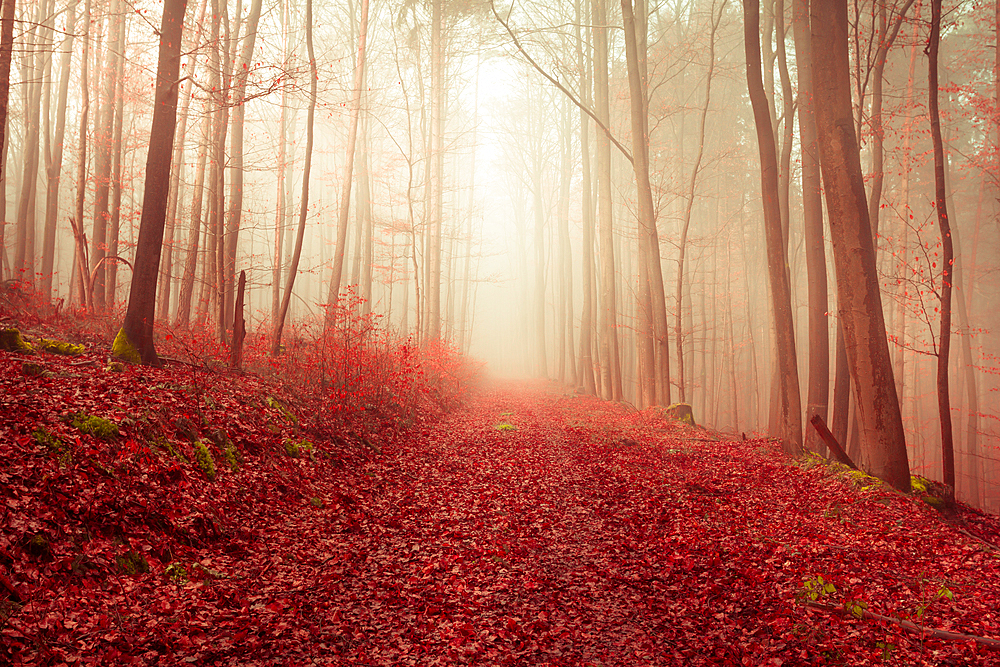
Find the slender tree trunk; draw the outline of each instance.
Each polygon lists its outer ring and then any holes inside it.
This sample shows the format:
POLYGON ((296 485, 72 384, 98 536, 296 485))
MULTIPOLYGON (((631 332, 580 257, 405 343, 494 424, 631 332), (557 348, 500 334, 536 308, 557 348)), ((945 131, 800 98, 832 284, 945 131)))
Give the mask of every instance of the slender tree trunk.
POLYGON ((117 23, 122 20, 119 1, 111 2, 105 62, 105 71, 101 77, 103 99, 95 126, 95 185, 94 234, 91 258, 91 267, 95 306, 99 311, 107 307, 106 292, 107 263, 103 259, 108 256, 108 232, 110 221, 110 199, 112 168, 112 159, 115 113, 115 101, 117 93, 117 60, 122 54, 123 45, 116 42, 119 32, 117 23))
POLYGON ((272 355, 276 356, 280 353, 282 332, 289 305, 301 255, 308 210, 309 185, 314 137, 314 124, 317 90, 318 70, 313 46, 312 23, 313 19, 312 4, 313 0, 306 0, 305 23, 305 32, 307 51, 311 70, 310 101, 307 117, 307 138, 304 159, 301 200, 295 246, 289 266, 288 275, 278 317, 275 326, 271 348, 272 355))
POLYGON ((941 0, 931 0, 931 28, 927 52, 929 59, 929 111, 934 157, 934 172, 937 214, 942 243, 940 303, 940 325, 937 355, 937 394, 941 431, 943 482, 955 489, 955 468, 948 371, 950 352, 953 266, 954 252, 947 206, 947 193, 945 183, 945 162, 938 104, 938 61, 941 15, 941 0))
MULTIPOLYGON (((231 160, 230 164, 232 171, 229 210, 225 233, 225 248, 224 265, 219 267, 224 271, 224 303, 222 311, 226 315, 225 330, 231 329, 234 312, 234 293, 236 254, 242 215, 243 199, 244 153, 245 98, 246 88, 249 71, 254 61, 254 52, 262 4, 262 0, 253 0, 247 20, 240 58, 233 75, 233 101, 231 139, 231 160)), ((238 27, 239 21, 238 15, 234 22, 238 27)))
POLYGON ((705 99, 700 111, 698 137, 698 148, 688 185, 687 197, 679 242, 678 273, 675 299, 677 306, 675 333, 678 363, 679 399, 682 403, 687 401, 684 373, 683 333, 682 328, 683 298, 687 238, 694 204, 699 174, 704 151, 707 116, 711 98, 711 89, 715 63, 715 36, 723 14, 726 2, 724 0, 716 18, 714 1, 711 12, 709 38, 709 61, 705 87, 705 99))
POLYGON ((123 325, 115 344, 117 354, 133 362, 136 351, 145 365, 162 365, 154 349, 153 332, 157 276, 165 221, 177 107, 177 83, 179 76, 182 33, 187 0, 165 0, 161 25, 154 109, 146 167, 142 214, 137 242, 129 302, 123 325))
POLYGON ((0 0, 1 4, 0 9, 0 190, 0 258, 0 280, 5 276, 4 265, 6 256, 5 247, 6 209, 6 179, 8 171, 7 160, 7 133, 10 80, 10 71, 13 48, 13 27, 15 16, 15 0, 0 0))
POLYGON ((92 292, 89 288, 88 263, 86 256, 86 240, 81 235, 83 227, 86 190, 87 156, 87 132, 90 105, 89 74, 90 29, 92 0, 86 0, 83 21, 84 28, 82 37, 83 41, 81 80, 81 111, 79 131, 79 143, 77 173, 77 190, 75 210, 76 242, 75 246, 80 300, 87 310, 93 310, 92 292))
MULTIPOLYGON (((597 138, 600 254, 601 262, 601 310, 602 356, 605 360, 603 375, 603 394, 605 398, 616 401, 622 400, 622 387, 617 320, 616 277, 615 272, 610 140, 606 134, 600 134, 597 138)), ((609 87, 609 70, 606 0, 592 0, 593 20, 596 113, 603 124, 607 127, 610 120, 609 87)))
POLYGON ((361 103, 363 76, 365 64, 369 4, 368 0, 362 0, 361 9, 361 19, 355 68, 354 90, 351 105, 351 113, 348 131, 348 142, 344 176, 342 181, 336 249, 328 299, 326 319, 326 328, 334 326, 335 310, 339 300, 347 238, 350 204, 350 196, 361 103))
POLYGON ((73 0, 67 9, 66 18, 66 36, 61 47, 60 74, 55 133, 53 141, 53 153, 48 169, 46 208, 41 257, 41 291, 44 299, 52 299, 55 246, 63 156, 63 146, 65 138, 66 112, 76 17, 77 0, 73 0))
MULTIPOLYGON (((594 217, 591 204, 592 180, 591 175, 589 129, 591 120, 581 108, 580 115, 581 172, 583 245, 581 254, 582 262, 582 283, 583 298, 580 334, 580 381, 587 394, 595 395, 597 391, 594 375, 594 361, 592 353, 593 309, 592 297, 593 287, 592 269, 594 217)), ((575 0, 577 48, 577 64, 581 79, 580 86, 584 105, 589 103, 589 91, 591 87, 591 80, 589 76, 589 66, 585 65, 584 43, 590 44, 589 38, 585 43, 583 26, 587 13, 582 5, 583 0, 575 0)))
POLYGON ((834 251, 838 290, 838 305, 858 407, 869 470, 899 490, 909 491, 910 483, 906 446, 890 361, 864 189, 857 140, 853 130, 850 89, 847 6, 846 1, 811 3, 811 35, 813 42, 813 76, 815 105, 822 172, 834 251))
POLYGON ((211 100, 206 98, 202 122, 202 134, 199 146, 199 154, 191 200, 190 221, 190 232, 175 321, 175 327, 180 328, 186 327, 190 321, 191 307, 201 239, 201 229, 203 221, 202 209, 205 191, 206 164, 211 141, 212 127, 211 100))
POLYGON ((778 180, 778 163, 761 72, 761 58, 759 40, 759 4, 757 0, 743 0, 745 19, 745 40, 748 86, 754 113, 761 163, 761 174, 769 278, 774 321, 776 329, 780 398, 779 421, 783 446, 790 454, 799 455, 802 451, 802 422, 791 303, 791 297, 781 227, 778 180))
MULTIPOLYGON (((33 285, 34 279, 34 236, 39 156, 41 118, 40 113, 42 86, 42 74, 43 54, 41 48, 23 56, 31 64, 24 67, 24 118, 23 175, 16 219, 17 239, 14 266, 19 273, 19 278, 33 285)), ((36 8, 28 39, 29 43, 37 43, 43 17, 48 15, 50 2, 41 0, 36 8)))
MULTIPOLYGON (((112 161, 110 217, 108 233, 108 253, 112 256, 118 256, 121 218, 121 203, 123 187, 122 174, 122 142, 124 117, 124 85, 126 33, 127 15, 123 15, 117 23, 116 43, 120 45, 114 75, 117 82, 118 93, 115 98, 114 124, 112 142, 112 161)), ((117 300, 117 275, 119 264, 111 261, 106 268, 105 298, 107 304, 114 304, 117 300)))
MULTIPOLYGON (((798 104, 802 159, 802 187, 806 262, 808 293, 809 366, 807 397, 807 422, 816 414, 828 421, 829 383, 829 325, 827 317, 828 303, 825 246, 823 235, 823 209, 820 184, 820 170, 814 109, 812 71, 812 46, 809 23, 809 0, 793 0, 793 28, 798 79, 798 104)), ((806 444, 814 451, 826 451, 815 429, 807 427, 806 444)))

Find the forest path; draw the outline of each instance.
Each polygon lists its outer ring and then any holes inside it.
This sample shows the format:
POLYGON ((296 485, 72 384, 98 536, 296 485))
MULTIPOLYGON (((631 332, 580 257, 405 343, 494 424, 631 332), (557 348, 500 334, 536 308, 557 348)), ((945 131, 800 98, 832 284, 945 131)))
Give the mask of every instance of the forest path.
MULTIPOLYGON (((474 403, 384 458, 368 464, 372 485, 357 497, 352 530, 329 538, 330 558, 313 599, 335 613, 337 628, 322 641, 347 660, 365 664, 740 665, 837 663, 862 664, 883 654, 878 642, 893 644, 908 664, 938 664, 935 651, 888 628, 807 611, 800 602, 807 585, 821 576, 840 587, 824 599, 834 605, 848 593, 886 614, 916 609, 942 576, 955 588, 981 583, 979 567, 968 562, 971 550, 946 545, 948 531, 932 513, 905 498, 881 492, 864 495, 817 469, 805 471, 782 458, 773 442, 719 442, 709 434, 591 398, 563 395, 541 386, 506 385, 481 394, 474 403), (943 572, 942 550, 960 556, 943 572)), ((966 649, 960 664, 975 664, 976 649, 966 649)))

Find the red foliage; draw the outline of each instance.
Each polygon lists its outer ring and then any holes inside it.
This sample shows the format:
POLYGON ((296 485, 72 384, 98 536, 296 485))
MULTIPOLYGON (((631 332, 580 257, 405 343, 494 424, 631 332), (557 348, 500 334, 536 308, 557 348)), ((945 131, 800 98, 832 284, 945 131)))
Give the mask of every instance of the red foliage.
MULTIPOLYGON (((972 634, 997 637, 1000 559, 917 500, 877 489, 857 490, 819 467, 805 470, 783 459, 776 445, 765 441, 723 442, 710 433, 673 424, 653 410, 638 413, 592 399, 521 386, 493 388, 466 399, 465 407, 407 430, 367 431, 381 453, 346 438, 342 415, 320 408, 323 392, 295 397, 278 381, 170 364, 166 370, 107 371, 103 355, 26 357, 0 352, 0 571, 17 590, 20 602, 0 588, 0 663, 24 664, 640 665, 995 664, 998 654, 973 645, 925 640, 887 624, 828 616, 801 603, 817 576, 837 587, 826 602, 862 601, 871 611, 972 634), (59 415, 82 411, 119 421, 123 435, 107 442, 81 433, 59 415), (195 462, 191 434, 208 443, 219 472, 210 483, 195 462), (288 438, 312 440, 314 457, 286 455, 288 438), (236 472, 226 466, 222 428, 243 458, 236 472), (32 436, 39 426, 60 437, 65 449, 32 436), (23 362, 37 363, 52 375, 40 378, 23 362)), ((383 348, 397 370, 412 362, 411 376, 428 383, 426 404, 459 401, 456 366, 449 355, 383 348)), ((338 343, 334 340, 302 346, 300 371, 344 383, 352 410, 371 400, 369 383, 347 365, 308 368, 338 343)), ((996 542, 997 520, 981 516, 967 529, 996 542)))

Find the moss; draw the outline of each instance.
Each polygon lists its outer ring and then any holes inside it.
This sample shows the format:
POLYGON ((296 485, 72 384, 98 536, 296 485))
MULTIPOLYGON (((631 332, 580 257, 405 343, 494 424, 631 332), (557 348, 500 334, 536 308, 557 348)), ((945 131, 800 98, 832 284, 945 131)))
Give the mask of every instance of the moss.
POLYGON ((310 460, 315 461, 314 444, 307 440, 295 441, 291 439, 285 439, 284 444, 285 450, 287 455, 293 458, 300 458, 304 453, 309 455, 310 460))
POLYGON ((843 477, 849 481, 857 488, 866 489, 882 482, 879 479, 861 470, 848 469, 842 473, 843 477))
POLYGON ((111 355, 115 358, 128 363, 137 364, 141 363, 141 358, 138 351, 129 339, 123 327, 118 333, 112 345, 111 355))
POLYGON ((509 423, 505 422, 500 423, 495 425, 494 428, 501 431, 510 431, 517 430, 515 426, 509 423))
POLYGON ((41 338, 38 344, 41 349, 50 353, 68 356, 75 356, 83 354, 85 350, 84 345, 76 345, 62 341, 59 341, 51 339, 41 338))
POLYGON ((111 421, 100 417, 86 415, 85 413, 78 413, 71 416, 71 425, 83 433, 91 435, 96 438, 107 441, 116 439, 120 435, 118 425, 111 421))
POLYGON ((322 508, 323 506, 323 502, 320 498, 316 497, 310 498, 310 502, 314 507, 318 508, 322 508))
POLYGON ((667 406, 664 410, 666 415, 673 419, 692 426, 696 425, 693 415, 693 410, 691 405, 686 403, 677 403, 667 406))
POLYGON ((120 572, 127 575, 144 574, 149 572, 149 564, 145 557, 141 554, 135 551, 131 551, 116 557, 116 563, 120 572))
POLYGON ((119 373, 124 372, 124 364, 118 361, 110 360, 105 369, 106 372, 119 373))
POLYGON ((31 432, 36 442, 36 443, 44 447, 50 452, 56 455, 61 465, 66 465, 72 460, 72 454, 68 445, 62 441, 59 437, 41 427, 31 432))
POLYGON ((48 537, 43 533, 37 533, 28 538, 25 544, 25 550, 30 555, 39 559, 48 559, 51 555, 51 547, 48 537))
POLYGON ((164 574, 177 584, 182 585, 187 582, 189 575, 186 569, 180 563, 170 563, 164 570, 164 574))
POLYGON ((298 425, 298 420, 296 416, 278 400, 270 396, 267 396, 266 401, 267 405, 273 409, 278 410, 288 422, 294 425, 298 425))
POLYGON ((239 471, 239 465, 242 459, 241 455, 231 442, 227 442, 222 448, 223 457, 229 466, 231 471, 235 473, 239 471))
POLYGON ((213 458, 206 444, 203 441, 199 440, 194 443, 195 458, 199 467, 209 481, 214 481, 216 474, 216 470, 213 458))
POLYGON ((23 340, 18 329, 14 328, 5 328, 0 330, 0 350, 11 352, 31 354, 35 351, 30 344, 23 340))

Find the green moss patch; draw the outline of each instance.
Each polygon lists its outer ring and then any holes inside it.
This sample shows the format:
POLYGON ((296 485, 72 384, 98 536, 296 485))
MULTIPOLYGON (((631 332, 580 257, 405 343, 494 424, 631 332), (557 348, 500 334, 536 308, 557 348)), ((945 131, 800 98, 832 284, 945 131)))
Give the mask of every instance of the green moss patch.
POLYGON ((57 436, 51 433, 44 428, 40 427, 31 433, 36 443, 44 447, 51 453, 56 455, 61 465, 67 465, 72 459, 72 454, 68 444, 64 442, 57 436))
POLYGON ((122 361, 134 364, 138 364, 142 361, 139 352, 129 340, 124 328, 119 330, 113 343, 111 353, 113 357, 122 361))
POLYGON ((50 353, 68 356, 77 356, 83 354, 85 350, 84 345, 76 345, 61 341, 51 339, 41 338, 37 344, 42 350, 50 353))
POLYGON ((91 435, 96 438, 107 441, 113 440, 118 438, 120 434, 119 429, 117 424, 109 420, 99 417, 87 415, 81 412, 70 416, 70 424, 83 433, 91 435))
POLYGON ((313 461, 315 461, 315 455, 314 453, 315 447, 313 443, 307 440, 296 441, 291 439, 284 440, 284 447, 287 455, 293 458, 300 458, 306 455, 313 461))
POLYGON ((33 347, 22 338, 19 330, 15 328, 5 328, 0 330, 0 350, 9 352, 30 354, 34 352, 33 347))
POLYGON ((278 400, 270 396, 267 396, 266 401, 267 405, 273 409, 278 410, 282 415, 290 424, 297 425, 298 421, 297 417, 286 407, 278 400))
POLYGON ((216 474, 216 470, 213 457, 206 444, 203 441, 199 440, 194 443, 194 449, 195 459, 199 467, 209 481, 214 481, 216 474))

